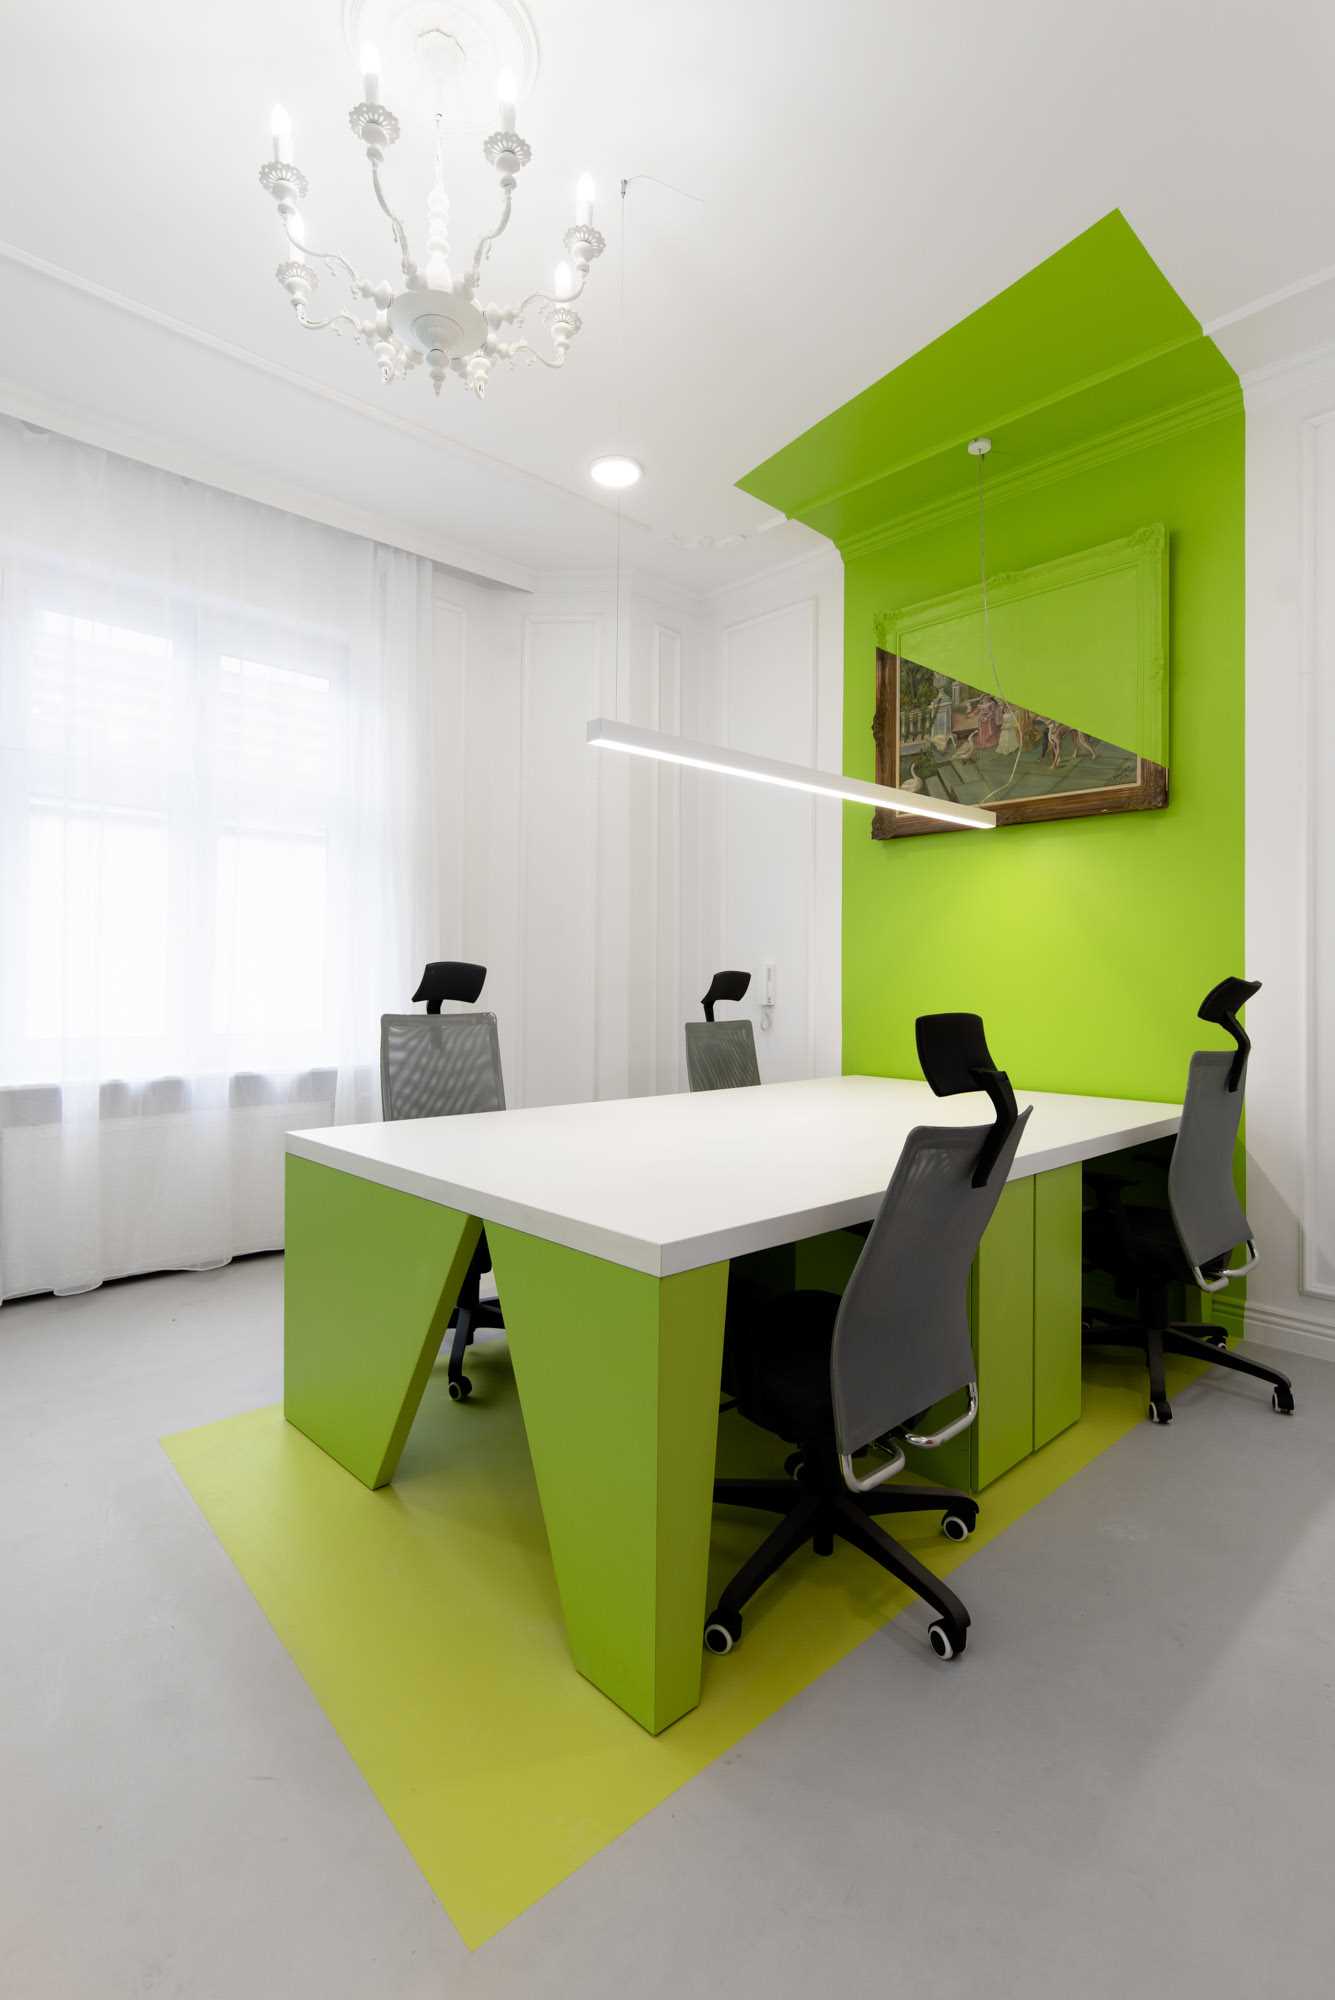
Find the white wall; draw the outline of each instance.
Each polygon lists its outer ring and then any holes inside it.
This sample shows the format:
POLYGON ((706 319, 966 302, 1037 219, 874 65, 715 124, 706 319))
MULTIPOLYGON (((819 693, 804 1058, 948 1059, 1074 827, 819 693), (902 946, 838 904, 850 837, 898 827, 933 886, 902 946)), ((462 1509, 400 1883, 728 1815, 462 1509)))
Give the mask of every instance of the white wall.
POLYGON ((776 1079, 839 1069, 840 809, 805 796, 587 749, 584 724, 596 713, 839 769, 842 706, 841 567, 825 553, 708 600, 640 579, 622 579, 619 666, 616 580, 610 575, 549 577, 527 596, 438 571, 436 589, 438 820, 442 883, 438 950, 488 964, 485 1000, 499 1015, 508 1100, 518 1106, 684 1088, 681 1023, 695 1017, 711 972, 726 964, 752 968, 757 985, 745 1008, 755 1019, 763 1074, 776 1079), (778 999, 769 1030, 761 1027, 758 986, 764 961, 775 962, 778 999))
MULTIPOLYGON (((840 1008, 842 809, 830 800, 731 779, 691 773, 690 869, 698 921, 686 934, 684 950, 690 969, 688 1014, 698 1018, 698 1002, 714 970, 731 966, 752 971, 753 983, 742 1010, 753 1018, 762 1076, 771 1081, 839 1072, 841 1055, 840 1008), (776 1003, 770 1015, 763 1012, 763 968, 774 964, 776 1003)), ((685 734, 833 772, 842 769, 843 567, 832 549, 712 597, 708 667, 691 688, 685 734)))
POLYGON ((1265 982, 1248 1016, 1254 1042, 1247 1101, 1248 1209, 1263 1258, 1248 1287, 1247 1328, 1257 1338, 1335 1357, 1335 800, 1335 355, 1329 355, 1247 383, 1248 440, 1247 787, 1247 975, 1265 982))
POLYGON ((554 579, 529 596, 490 588, 442 571, 435 586, 439 699, 436 721, 442 878, 439 950, 489 965, 484 1000, 499 1016, 508 1100, 515 1105, 593 1099, 675 1088, 678 1072, 665 1001, 675 992, 681 918, 676 894, 679 774, 588 750, 584 726, 593 715, 618 712, 675 727, 683 678, 701 655, 703 623, 696 603, 623 588, 621 661, 618 669, 616 588, 611 577, 554 579))

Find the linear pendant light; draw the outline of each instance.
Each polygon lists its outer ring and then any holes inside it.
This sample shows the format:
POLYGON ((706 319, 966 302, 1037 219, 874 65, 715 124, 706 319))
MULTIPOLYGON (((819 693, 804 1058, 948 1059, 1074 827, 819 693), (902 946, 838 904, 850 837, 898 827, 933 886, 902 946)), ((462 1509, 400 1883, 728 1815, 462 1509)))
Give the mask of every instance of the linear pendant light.
POLYGON ((606 718, 595 718, 587 724, 588 745, 735 776, 980 830, 996 827, 995 812, 965 803, 949 801, 739 751, 697 742, 654 730, 643 729, 606 718))
MULTIPOLYGON (((594 718, 587 723, 587 743, 596 747, 687 766, 979 830, 992 830, 997 824, 993 810, 869 782, 638 727, 608 718, 594 718)), ((655 177, 635 176, 621 179, 621 230, 620 259, 621 317, 617 435, 621 437, 625 374, 626 195, 632 179, 655 177)), ((622 550, 620 497, 618 493, 616 560, 616 706, 620 706, 620 665, 622 617, 622 550)))

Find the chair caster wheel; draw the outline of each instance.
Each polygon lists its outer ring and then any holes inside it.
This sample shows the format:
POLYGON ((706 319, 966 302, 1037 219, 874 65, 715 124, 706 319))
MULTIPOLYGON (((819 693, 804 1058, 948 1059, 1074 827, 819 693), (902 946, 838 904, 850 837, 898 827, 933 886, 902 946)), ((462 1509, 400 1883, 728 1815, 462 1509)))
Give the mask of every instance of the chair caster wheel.
POLYGON ((966 1630, 943 1619, 934 1622, 929 1628, 928 1637, 933 1651, 941 1660, 948 1660, 959 1656, 965 1650, 967 1639, 966 1630))
POLYGON ((1205 1345, 1217 1351, 1227 1350, 1228 1342, 1227 1334, 1221 1332, 1205 1333, 1202 1337, 1205 1345))
POLYGON ((706 1649, 717 1655, 724 1655, 730 1652, 740 1639, 742 1630, 742 1618, 736 1613, 719 1610, 713 1613, 707 1621, 704 1632, 704 1642, 706 1649))
POLYGON ((787 1475, 795 1480, 799 1479, 803 1467, 805 1462, 803 1454, 799 1451, 794 1451, 784 1460, 784 1470, 787 1475))
POLYGON ((1295 1403, 1291 1390, 1277 1387, 1272 1391, 1272 1407, 1276 1413, 1290 1415, 1295 1413, 1295 1403))
POLYGON ((458 1381, 450 1381, 449 1386, 449 1394, 452 1400, 459 1402, 466 1402, 471 1395, 473 1386, 470 1379, 465 1376, 461 1376, 458 1381))
POLYGON ((947 1538, 956 1543, 966 1541, 973 1531, 976 1522, 954 1513, 947 1513, 942 1520, 942 1531, 947 1538))
POLYGON ((1170 1405, 1165 1398, 1162 1402, 1151 1401, 1148 1408, 1149 1419, 1152 1423, 1167 1424, 1173 1422, 1173 1413, 1170 1405))

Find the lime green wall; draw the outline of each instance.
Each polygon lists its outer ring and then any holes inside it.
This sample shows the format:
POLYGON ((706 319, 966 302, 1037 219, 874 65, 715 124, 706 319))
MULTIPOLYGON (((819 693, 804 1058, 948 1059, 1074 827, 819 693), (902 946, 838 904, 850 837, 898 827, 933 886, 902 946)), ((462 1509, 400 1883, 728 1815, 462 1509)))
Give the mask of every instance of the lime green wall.
MULTIPOLYGON (((1240 404, 1235 411, 1061 479, 1004 495, 988 506, 989 565, 997 572, 1024 568, 1163 520, 1170 532, 1171 801, 1164 811, 873 843, 865 810, 845 808, 843 959, 845 1071, 915 1074, 913 1019, 919 1012, 960 1008, 982 1012, 997 1057, 1030 1087, 1171 1098, 1181 1094, 1187 1056, 1202 1040, 1194 1009, 1210 984, 1243 963, 1243 421, 1240 404)), ((977 572, 976 519, 964 515, 846 562, 845 772, 872 778, 876 613, 966 585, 977 572)))
MULTIPOLYGON (((980 432, 994 440, 986 471, 988 567, 994 577, 1079 553, 1160 521, 1169 528, 1169 806, 1161 811, 873 842, 866 808, 845 807, 843 926, 844 1070, 915 1074, 914 1016, 941 1008, 981 1011, 996 1055, 1027 1086, 1168 1098, 1181 1096, 1188 1053, 1205 1039, 1194 1010, 1215 980, 1243 968, 1243 406, 1237 376, 1116 210, 745 476, 743 488, 835 539, 845 559, 845 772, 872 778, 876 616, 978 584, 977 463, 964 448, 980 432)), ((1092 644, 1088 660, 1072 660, 1072 677, 1111 671, 1092 644)), ((998 646, 996 668, 1005 689, 1009 662, 998 646)))

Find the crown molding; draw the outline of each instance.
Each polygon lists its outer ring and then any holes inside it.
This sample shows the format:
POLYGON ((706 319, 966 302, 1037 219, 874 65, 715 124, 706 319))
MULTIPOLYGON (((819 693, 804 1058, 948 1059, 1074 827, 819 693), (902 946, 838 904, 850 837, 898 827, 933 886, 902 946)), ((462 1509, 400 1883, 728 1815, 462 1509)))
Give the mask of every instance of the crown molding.
POLYGON ((1202 332, 1209 337, 1331 282, 1335 282, 1335 265, 1323 267, 1223 314, 1203 325, 1202 332))
MULTIPOLYGON (((58 406, 14 384, 0 383, 0 398, 8 412, 92 444, 378 541, 385 541, 482 580, 528 591, 542 573, 531 566, 410 527, 391 516, 359 510, 205 451, 187 451, 163 436, 87 409, 61 406, 58 415, 42 415, 58 406)), ((6 262, 302 393, 429 447, 444 457, 489 470, 593 511, 606 520, 616 508, 577 487, 565 485, 442 434, 432 426, 319 381, 299 371, 11 244, 0 240, 0 263, 6 262)), ((641 564, 642 575, 657 574, 664 589, 682 590, 698 601, 713 594, 713 588, 692 588, 641 564)), ((657 539, 662 531, 622 509, 622 526, 657 539)), ((689 547, 689 539, 673 535, 667 538, 676 546, 689 547)), ((734 539, 753 540, 764 528, 734 539)), ((755 573, 772 575, 787 564, 755 573)))
POLYGON ((619 572, 613 564, 557 564, 534 570, 533 589, 557 595, 577 595, 582 592, 596 592, 605 597, 615 597, 619 588, 624 600, 634 599, 695 616, 704 614, 706 594, 690 584, 667 576, 641 563, 626 563, 619 572))
MULTIPOLYGON (((720 600, 741 594, 750 589, 767 586, 784 577, 796 577, 806 570, 827 579, 842 575, 845 556, 835 544, 822 537, 823 546, 810 549, 771 565, 750 572, 744 576, 728 579, 711 586, 701 593, 702 601, 714 605, 720 600)), ((800 526, 808 525, 795 520, 794 524, 800 526)), ((820 531, 807 530, 815 535, 820 531)))
POLYGON ((604 515, 613 510, 582 490, 547 479, 499 457, 441 433, 436 427, 322 382, 302 372, 75 273, 12 244, 0 241, 0 259, 29 271, 277 381, 399 434, 410 436, 444 455, 496 471, 569 501, 573 499, 604 515))
POLYGON ((533 588, 532 573, 524 566, 423 532, 392 517, 359 509, 272 477, 257 469, 146 430, 36 396, 18 385, 0 378, 0 412, 34 426, 277 509, 374 541, 391 545, 477 580, 527 592, 533 588))
POLYGON ((1300 376, 1303 372, 1335 358, 1335 340, 1330 340, 1259 366, 1242 374, 1241 379, 1245 395, 1251 397, 1256 391, 1268 389, 1271 384, 1278 384, 1281 391, 1288 378, 1300 376))
MULTIPOLYGON (((1009 473, 988 477, 987 493, 989 506, 1060 482, 1242 412, 1238 385, 1233 384, 1102 434, 1009 473)), ((909 512, 848 539, 841 547, 845 560, 852 560, 951 523, 976 517, 977 497, 973 491, 909 512)))
MULTIPOLYGON (((605 516, 612 510, 588 493, 552 480, 442 434, 432 426, 322 382, 288 366, 38 256, 14 244, 0 241, 0 262, 7 263, 297 391, 429 447, 442 456, 497 473, 605 516)), ((515 587, 527 588, 527 566, 452 542, 426 537, 453 552, 432 558, 515 587)), ((115 423, 93 411, 69 411, 69 421, 102 428, 115 423)), ((373 539, 394 539, 399 546, 409 547, 399 534, 374 533, 373 539)), ((212 474, 194 474, 176 462, 169 468, 220 483, 212 474)), ((133 457, 142 455, 128 443, 114 447, 133 457)), ((137 434, 132 426, 118 425, 127 440, 137 434)), ((319 506, 338 508, 340 504, 319 498, 319 506)), ((86 442, 82 429, 68 432, 86 442)), ((289 485, 284 490, 296 494, 305 490, 289 485)), ((414 546, 413 553, 433 553, 414 546)), ((311 517, 326 519, 324 512, 311 517)))
MULTIPOLYGON (((1057 394, 1035 398, 998 413, 989 420, 988 428, 994 433, 1020 421, 1077 398, 1097 388, 1184 349, 1200 338, 1199 332, 1164 343, 1137 356, 1133 362, 1110 365, 1061 388, 1057 394)), ((898 461, 879 467, 860 478, 846 481, 803 498, 791 517, 809 525, 806 516, 878 485, 887 479, 931 462, 968 443, 968 432, 956 438, 934 443, 898 461)))

